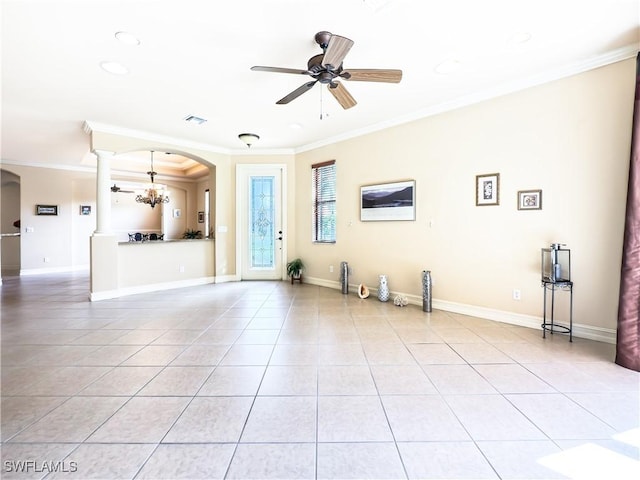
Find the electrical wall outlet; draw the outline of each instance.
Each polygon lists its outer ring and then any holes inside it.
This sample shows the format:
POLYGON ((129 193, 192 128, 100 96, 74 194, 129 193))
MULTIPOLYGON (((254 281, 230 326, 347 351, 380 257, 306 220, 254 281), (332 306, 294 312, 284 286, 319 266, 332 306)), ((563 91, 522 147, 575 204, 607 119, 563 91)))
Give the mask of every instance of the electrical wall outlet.
POLYGON ((331 265, 329 267, 329 272, 332 273, 334 272, 334 267, 335 266, 331 265))
POLYGON ((513 300, 520 301, 521 299, 521 291, 518 289, 513 289, 512 295, 513 299, 513 300))

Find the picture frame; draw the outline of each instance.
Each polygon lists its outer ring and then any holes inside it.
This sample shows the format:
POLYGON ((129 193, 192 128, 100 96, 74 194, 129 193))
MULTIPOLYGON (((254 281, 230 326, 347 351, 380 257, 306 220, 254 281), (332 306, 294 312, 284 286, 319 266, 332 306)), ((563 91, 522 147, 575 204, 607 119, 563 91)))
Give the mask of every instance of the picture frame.
POLYGON ((204 223, 204 211, 199 211, 197 215, 197 222, 200 223, 204 223))
POLYGON ((58 206, 56 205, 49 205, 37 204, 36 207, 36 215, 45 216, 57 216, 58 214, 58 206))
POLYGON ((536 190, 522 190, 517 192, 517 206, 518 210, 542 210, 542 192, 541 188, 536 190))
POLYGON ((486 174, 476 175, 476 206, 492 206, 499 205, 499 192, 500 184, 499 186, 500 174, 498 173, 492 173, 490 174, 486 174))
POLYGON ((364 222, 369 221, 415 221, 416 217, 415 208, 415 187, 416 183, 414 179, 394 182, 360 186, 360 220, 364 222))
POLYGON ((82 215, 90 215, 91 213, 91 206, 89 205, 80 205, 79 214, 82 215))

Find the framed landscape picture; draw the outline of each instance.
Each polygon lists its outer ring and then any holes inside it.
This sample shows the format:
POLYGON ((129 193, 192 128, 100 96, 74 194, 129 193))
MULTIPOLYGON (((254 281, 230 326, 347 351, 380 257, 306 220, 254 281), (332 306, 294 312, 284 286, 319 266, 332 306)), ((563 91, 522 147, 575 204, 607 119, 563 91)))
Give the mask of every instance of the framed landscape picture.
POLYGON ((45 215, 54 216, 58 215, 58 206, 56 205, 45 205, 39 204, 37 205, 36 206, 36 215, 45 215))
POLYGON ((360 203, 361 221, 411 221, 415 220, 415 180, 409 180, 389 183, 362 186, 360 190, 360 203))

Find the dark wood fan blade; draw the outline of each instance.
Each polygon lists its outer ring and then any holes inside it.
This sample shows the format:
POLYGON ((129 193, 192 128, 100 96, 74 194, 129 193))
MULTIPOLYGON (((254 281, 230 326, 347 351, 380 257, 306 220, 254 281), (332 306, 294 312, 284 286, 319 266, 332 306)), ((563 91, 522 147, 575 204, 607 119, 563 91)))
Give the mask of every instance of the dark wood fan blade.
POLYGON ((304 84, 300 87, 290 93, 278 101, 277 100, 276 104, 286 104, 295 99, 312 88, 317 81, 316 80, 308 82, 304 84))
POLYGON ((343 72, 340 76, 347 80, 354 81, 382 82, 387 83, 399 83, 402 78, 402 70, 392 69, 350 69, 343 72))
POLYGON ((254 66, 250 68, 253 71, 260 71, 276 73, 304 74, 310 74, 310 72, 305 70, 285 68, 276 67, 260 66, 254 66))
POLYGON ((334 82, 335 87, 328 83, 328 88, 329 90, 344 109, 348 109, 358 104, 341 82, 334 82))
POLYGON ((338 69, 342 63, 346 55, 354 44, 354 42, 348 38, 336 35, 332 35, 330 39, 322 61, 322 64, 329 69, 338 69))
POLYGON ((134 191, 124 190, 119 187, 115 184, 111 187, 110 188, 111 192, 116 193, 135 193, 134 191))

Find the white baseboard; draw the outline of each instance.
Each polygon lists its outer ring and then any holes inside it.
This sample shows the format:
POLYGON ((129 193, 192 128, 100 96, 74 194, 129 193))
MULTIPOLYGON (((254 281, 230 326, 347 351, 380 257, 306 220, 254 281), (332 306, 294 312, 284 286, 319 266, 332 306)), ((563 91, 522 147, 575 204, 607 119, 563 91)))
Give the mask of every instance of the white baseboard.
MULTIPOLYGON (((443 311, 477 317, 503 323, 536 329, 540 329, 543 322, 542 316, 528 315, 483 307, 442 300, 432 299, 432 308, 443 311)), ((573 336, 612 344, 616 344, 616 330, 580 324, 573 322, 573 336)), ((336 289, 341 289, 341 283, 305 276, 305 283, 336 289)), ((391 300, 397 295, 401 295, 407 298, 409 304, 422 307, 422 297, 398 292, 390 292, 391 300)), ((359 286, 349 284, 349 291, 356 293, 359 286)), ((377 289, 369 287, 372 297, 377 296, 377 289)))
POLYGON ((122 297, 130 295, 160 291, 172 289, 189 287, 202 285, 216 283, 216 277, 201 277, 201 278, 144 285, 100 292, 91 292, 90 297, 90 301, 97 301, 122 297))
POLYGON ((215 278, 215 282, 213 282, 217 284, 221 283, 236 282, 241 280, 239 276, 237 275, 225 275, 223 276, 216 276, 215 278))
POLYGON ((77 266, 53 267, 47 268, 21 269, 19 275, 24 276, 38 275, 56 273, 64 273, 84 271, 88 272, 91 267, 88 265, 79 265, 77 266))

